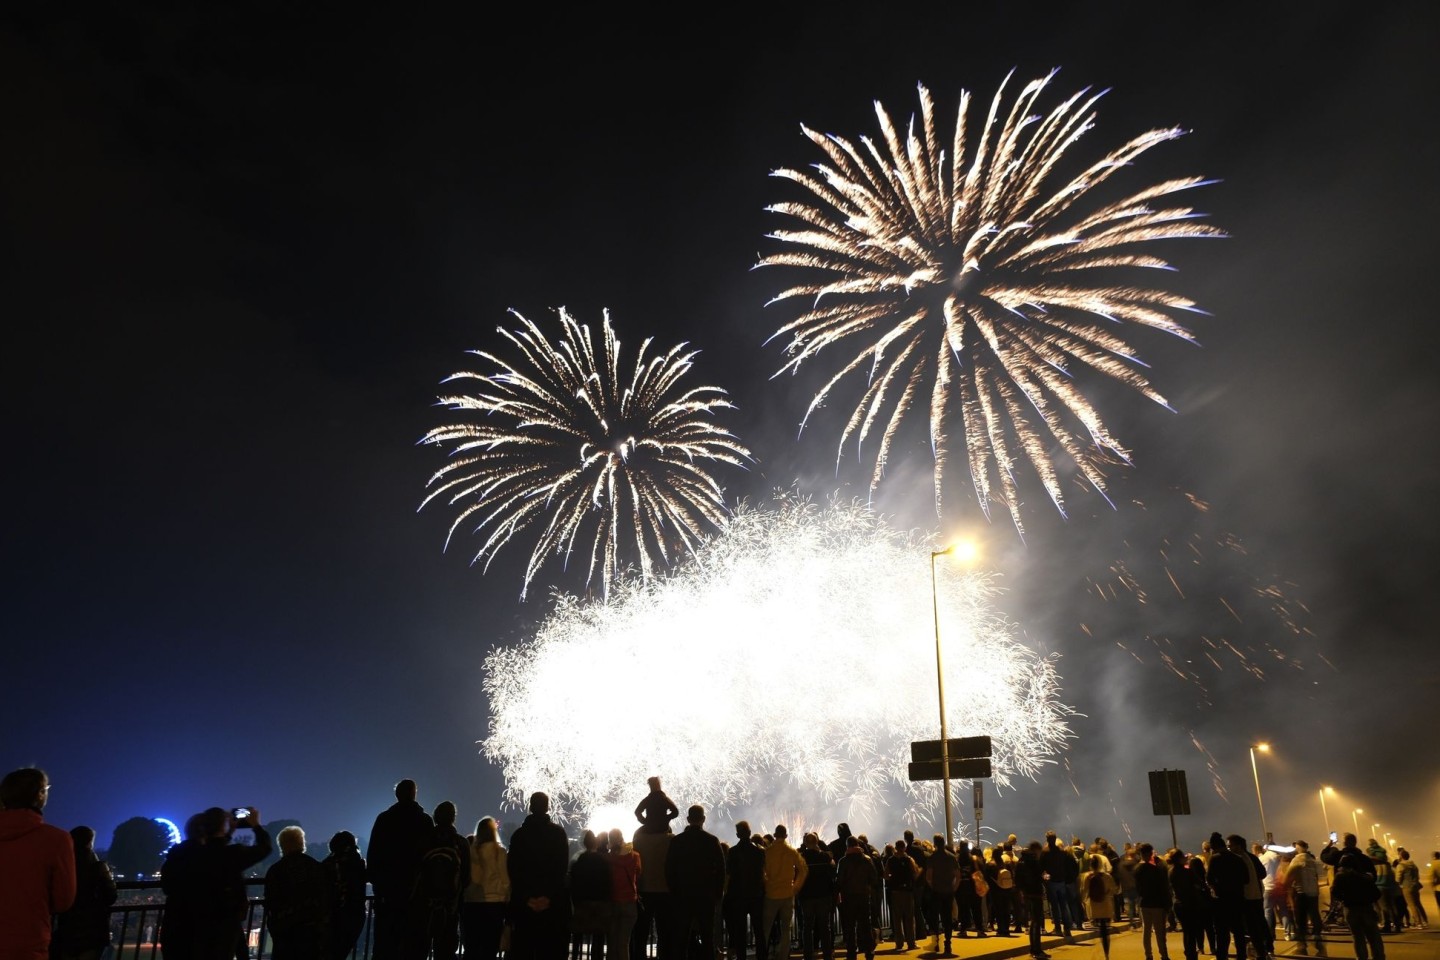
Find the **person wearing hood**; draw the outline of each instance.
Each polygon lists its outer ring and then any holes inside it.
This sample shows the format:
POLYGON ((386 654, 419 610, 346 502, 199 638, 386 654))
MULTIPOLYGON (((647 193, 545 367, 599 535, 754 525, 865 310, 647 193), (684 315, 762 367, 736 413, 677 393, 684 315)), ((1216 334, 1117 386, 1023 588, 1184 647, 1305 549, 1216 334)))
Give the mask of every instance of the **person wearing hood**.
POLYGON ((329 855, 322 861, 332 892, 330 927, 330 960, 345 960, 353 951, 366 922, 367 863, 359 852, 357 839, 351 831, 342 830, 335 833, 329 841, 329 855))
POLYGON ((37 768, 23 768, 7 774, 0 783, 0 871, 0 956, 10 960, 46 960, 50 951, 52 916, 70 909, 76 897, 76 863, 72 838, 68 832, 43 822, 43 811, 50 787, 47 775, 37 768))

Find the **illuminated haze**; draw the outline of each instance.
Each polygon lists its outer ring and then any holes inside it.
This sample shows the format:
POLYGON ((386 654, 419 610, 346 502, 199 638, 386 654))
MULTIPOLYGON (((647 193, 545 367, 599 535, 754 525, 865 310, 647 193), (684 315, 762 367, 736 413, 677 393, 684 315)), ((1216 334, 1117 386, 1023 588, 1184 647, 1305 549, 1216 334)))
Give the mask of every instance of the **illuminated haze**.
MULTIPOLYGON (((510 805, 537 789, 549 791, 568 818, 587 822, 596 809, 630 808, 649 776, 659 773, 676 804, 704 803, 722 819, 754 816, 767 823, 792 808, 821 824, 847 821, 894 828, 932 823, 939 785, 908 783, 909 741, 936 737, 934 632, 928 554, 920 540, 892 529, 861 505, 837 501, 823 506, 787 498, 768 508, 740 508, 725 532, 709 540, 692 560, 665 579, 624 582, 604 603, 562 596, 531 639, 515 647, 495 649, 486 660, 485 687, 493 718, 482 751, 502 768, 510 805)), ((996 587, 989 577, 956 569, 941 558, 937 570, 950 736, 990 734, 994 747, 994 783, 1003 787, 1052 763, 1069 733, 1055 662, 1028 649, 991 605, 996 587)))

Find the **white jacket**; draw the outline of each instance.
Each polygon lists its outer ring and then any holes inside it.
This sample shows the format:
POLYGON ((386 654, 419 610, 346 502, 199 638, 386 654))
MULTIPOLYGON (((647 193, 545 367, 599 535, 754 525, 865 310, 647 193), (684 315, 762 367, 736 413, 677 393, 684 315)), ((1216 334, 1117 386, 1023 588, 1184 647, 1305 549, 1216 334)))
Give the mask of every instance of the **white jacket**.
POLYGON ((464 901, 492 903, 507 902, 510 898, 510 882, 508 872, 507 852, 499 842, 472 843, 470 849, 470 881, 464 892, 464 901))

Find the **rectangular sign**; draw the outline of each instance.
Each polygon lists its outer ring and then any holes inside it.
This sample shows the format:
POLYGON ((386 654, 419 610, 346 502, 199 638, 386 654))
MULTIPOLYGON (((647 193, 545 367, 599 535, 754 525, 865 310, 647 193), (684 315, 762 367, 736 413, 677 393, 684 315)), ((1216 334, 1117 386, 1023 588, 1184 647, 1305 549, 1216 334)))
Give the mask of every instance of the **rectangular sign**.
MULTIPOLYGON (((948 742, 948 750, 951 761, 962 759, 989 758, 992 754, 991 737, 987 735, 961 738, 950 738, 948 742)), ((941 758, 941 741, 937 740, 915 741, 911 743, 911 761, 917 763, 933 762, 938 763, 941 758)))
MULTIPOLYGON (((950 779, 964 779, 987 778, 992 775, 991 762, 989 758, 972 758, 960 760, 950 760, 950 779)), ((941 763, 937 760, 928 762, 913 762, 909 764, 909 778, 910 782, 944 780, 944 775, 941 763)))
POLYGON ((1190 815, 1190 810, 1185 772, 1181 770, 1150 771, 1148 775, 1152 802, 1153 814, 1157 816, 1170 815, 1190 815))

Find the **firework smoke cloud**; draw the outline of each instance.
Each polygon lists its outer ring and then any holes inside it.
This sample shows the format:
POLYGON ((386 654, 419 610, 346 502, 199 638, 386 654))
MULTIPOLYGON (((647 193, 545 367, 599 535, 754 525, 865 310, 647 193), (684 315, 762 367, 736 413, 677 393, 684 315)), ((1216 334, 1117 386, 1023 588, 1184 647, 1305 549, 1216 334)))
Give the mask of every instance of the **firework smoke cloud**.
MULTIPOLYGON (((509 802, 519 804, 528 791, 546 790, 573 820, 601 807, 629 806, 649 775, 659 774, 677 803, 704 803, 722 816, 765 815, 788 808, 852 822, 933 822, 939 785, 908 783, 909 741, 936 737, 935 655, 928 545, 892 529, 862 505, 837 501, 824 506, 787 497, 767 509, 741 506, 723 532, 710 538, 685 564, 664 578, 624 581, 603 603, 562 595, 530 641, 491 651, 485 663, 484 691, 493 714, 482 752, 502 768, 509 802)), ((1027 649, 990 605, 996 586, 984 574, 941 568, 938 591, 951 736, 989 734, 993 739, 995 784, 1036 775, 1070 735, 1054 662, 1027 649)))

